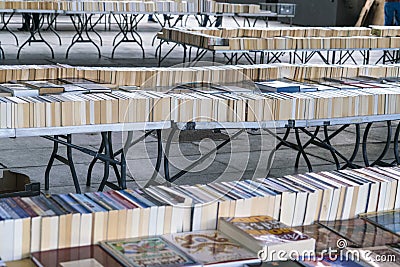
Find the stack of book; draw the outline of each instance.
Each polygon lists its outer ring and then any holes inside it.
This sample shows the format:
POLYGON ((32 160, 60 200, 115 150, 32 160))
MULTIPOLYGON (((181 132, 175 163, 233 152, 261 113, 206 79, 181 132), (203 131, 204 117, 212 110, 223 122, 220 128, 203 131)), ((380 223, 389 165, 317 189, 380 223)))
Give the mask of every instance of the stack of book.
POLYGON ((190 88, 184 85, 179 86, 179 90, 164 92, 141 90, 112 90, 104 85, 91 82, 62 85, 56 85, 50 82, 25 82, 29 87, 22 84, 0 84, 0 90, 7 94, 11 93, 15 96, 8 96, 0 97, 0 128, 34 128, 125 123, 164 122, 249 122, 269 122, 273 121, 330 119, 365 116, 400 114, 400 106, 395 104, 400 101, 400 84, 395 80, 388 79, 383 83, 370 78, 361 77, 362 80, 353 79, 341 80, 317 80, 307 83, 288 81, 273 81, 257 83, 261 91, 239 86, 212 86, 212 90, 206 86, 199 88, 190 88), (67 93, 38 95, 43 91, 65 91, 67 93))
MULTIPOLYGON (((400 167, 386 168, 377 167, 356 170, 326 172, 235 182, 212 183, 204 185, 167 187, 157 186, 141 189, 80 194, 57 195, 20 198, 6 198, 0 200, 0 234, 7 242, 0 243, 0 254, 6 259, 18 259, 34 252, 95 244, 101 241, 176 233, 188 231, 215 230, 219 219, 246 229, 245 221, 237 221, 223 218, 258 216, 264 216, 263 220, 269 222, 261 224, 268 228, 272 224, 278 229, 311 224, 317 221, 334 221, 323 225, 336 225, 338 220, 348 220, 366 212, 376 212, 400 208, 400 167)), ((239 242, 245 242, 254 251, 260 243, 248 241, 243 235, 234 236, 235 232, 220 223, 218 227, 239 242)), ((258 232, 254 229, 249 231, 256 239, 265 232, 258 232)), ((356 244, 361 244, 356 235, 350 238, 356 244)), ((303 248, 309 248, 310 238, 299 238, 308 242, 303 248)), ((388 236, 380 234, 381 240, 391 241, 388 236)), ((287 236, 299 235, 295 230, 287 236)), ((348 234, 352 234, 354 230, 348 229, 348 234)), ((270 232, 279 236, 281 232, 270 232)))
POLYGON ((11 81, 30 81, 66 79, 71 78, 90 80, 107 84, 113 87, 122 86, 137 86, 145 89, 158 90, 163 90, 157 87, 170 88, 180 84, 197 82, 202 83, 225 84, 256 81, 264 81, 285 78, 302 82, 308 79, 335 78, 350 78, 362 76, 367 76, 373 78, 395 78, 400 76, 400 64, 376 65, 337 65, 315 64, 291 64, 281 63, 279 64, 257 64, 253 65, 219 66, 213 66, 178 68, 166 67, 155 68, 119 67, 75 67, 67 65, 0 65, 0 83, 8 83, 11 81))
MULTIPOLYGON (((223 27, 176 27, 174 28, 167 28, 166 31, 171 31, 175 29, 178 31, 184 31, 195 32, 216 37, 225 38, 240 38, 244 37, 251 38, 264 38, 264 39, 276 37, 348 37, 357 36, 362 37, 371 36, 372 28, 362 27, 282 27, 276 28, 254 27, 235 27, 231 28, 223 27)), ((383 35, 380 37, 387 36, 395 37, 398 35, 383 35)))
POLYGON ((118 0, 108 1, 109 0, 97 1, 90 0, 82 1, 78 0, 70 1, 49 0, 33 1, 25 1, 17 0, 13 1, 3 0, 0 3, 0 9, 44 10, 70 11, 71 12, 144 12, 175 13, 177 12, 182 13, 187 13, 191 14, 200 12, 201 6, 201 1, 197 0, 138 0, 134 0, 122 1, 118 0))
POLYGON ((377 25, 373 25, 369 27, 373 30, 372 31, 371 33, 376 36, 383 36, 381 37, 388 36, 400 36, 400 31, 399 27, 395 26, 385 26, 377 25))
POLYGON ((260 13, 261 10, 260 5, 250 4, 241 4, 223 3, 212 0, 207 0, 204 5, 204 9, 203 11, 207 13, 227 13, 231 14, 242 13, 249 13, 253 14, 256 13, 260 13))
POLYGON ((256 51, 271 50, 309 50, 348 49, 362 49, 367 50, 371 49, 398 48, 400 37, 394 36, 370 36, 371 29, 356 28, 356 29, 341 28, 327 29, 322 36, 318 36, 321 31, 315 31, 298 29, 292 30, 258 30, 243 28, 245 29, 206 29, 206 30, 179 28, 164 28, 162 33, 157 36, 162 39, 213 50, 231 50, 235 51, 246 50, 256 51), (313 32, 316 36, 301 36, 304 35, 312 35, 313 32))

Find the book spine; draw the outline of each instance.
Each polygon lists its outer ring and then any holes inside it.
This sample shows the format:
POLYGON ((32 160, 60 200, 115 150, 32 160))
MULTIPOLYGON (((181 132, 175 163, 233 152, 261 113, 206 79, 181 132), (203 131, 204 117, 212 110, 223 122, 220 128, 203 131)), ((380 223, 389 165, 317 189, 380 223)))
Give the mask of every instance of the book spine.
POLYGON ((123 205, 103 192, 94 192, 96 193, 92 193, 104 201, 115 210, 120 210, 127 209, 123 205))
POLYGON ((66 214, 72 213, 76 213, 76 211, 67 203, 61 199, 59 195, 51 195, 48 200, 51 202, 53 202, 56 207, 63 211, 65 211, 66 214))
POLYGON ((29 205, 20 198, 18 197, 14 197, 12 198, 17 204, 17 205, 21 207, 27 213, 28 213, 30 217, 35 217, 40 215, 29 205))
POLYGON ((106 194, 123 205, 125 206, 125 208, 132 209, 139 208, 137 207, 139 206, 135 205, 117 193, 118 192, 112 191, 110 191, 105 193, 106 194))
POLYGON ((109 211, 112 210, 116 209, 114 208, 102 199, 96 195, 92 193, 85 193, 86 196, 96 203, 101 206, 105 209, 109 211))
POLYGON ((53 216, 57 214, 43 201, 41 196, 35 196, 30 198, 34 204, 35 203, 47 216, 53 216))
POLYGON ((71 194, 69 195, 73 198, 84 207, 88 210, 92 212, 101 212, 106 210, 94 202, 89 199, 89 198, 82 194, 71 194))
MULTIPOLYGON (((38 216, 31 210, 26 209, 23 207, 17 204, 17 200, 16 202, 15 199, 11 198, 7 198, 3 200, 22 218, 29 217, 34 217, 38 216)), ((23 203, 22 203, 23 205, 25 204, 23 203)))
POLYGON ((61 199, 67 203, 73 209, 77 212, 83 214, 90 212, 87 210, 76 201, 68 195, 62 194, 60 195, 59 195, 61 199))

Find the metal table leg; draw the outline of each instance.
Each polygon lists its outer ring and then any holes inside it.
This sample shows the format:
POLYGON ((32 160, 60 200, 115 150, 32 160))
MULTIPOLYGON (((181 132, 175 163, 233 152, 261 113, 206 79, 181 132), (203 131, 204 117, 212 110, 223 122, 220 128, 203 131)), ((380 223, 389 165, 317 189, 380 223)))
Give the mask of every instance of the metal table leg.
POLYGON ((98 57, 101 58, 101 52, 99 46, 93 41, 88 32, 89 28, 88 24, 89 24, 93 14, 77 14, 78 22, 75 21, 74 18, 75 15, 70 15, 70 18, 75 29, 76 33, 71 43, 67 49, 66 56, 67 59, 69 55, 69 52, 74 45, 78 43, 90 43, 94 45, 97 50, 98 54, 98 57), (85 39, 83 35, 87 36, 86 37, 85 39))
POLYGON ((76 192, 77 194, 81 193, 81 191, 74 164, 72 157, 72 149, 71 147, 67 145, 67 158, 62 157, 58 153, 58 146, 60 139, 58 138, 62 138, 67 140, 63 143, 72 144, 72 137, 70 133, 69 135, 65 136, 54 136, 54 138, 46 137, 44 138, 46 138, 53 141, 54 143, 53 147, 53 151, 47 166, 45 173, 45 190, 49 190, 49 178, 50 172, 53 166, 54 160, 56 159, 64 164, 69 166, 74 184, 76 192))
POLYGON ((5 18, 6 14, 7 13, 2 13, 3 28, 2 26, 1 30, 5 30, 11 34, 14 38, 16 42, 16 45, 19 46, 19 42, 17 37, 8 27, 8 25, 13 17, 15 13, 13 13, 15 12, 11 13, 8 19, 5 18))
POLYGON ((32 23, 30 30, 30 36, 19 48, 17 54, 17 59, 19 59, 21 50, 22 50, 25 45, 33 43, 44 43, 50 50, 52 55, 52 59, 54 59, 54 51, 52 47, 50 45, 43 37, 41 33, 41 29, 43 26, 44 18, 45 14, 39 14, 39 25, 35 25, 35 23, 32 23), (38 35, 36 38, 36 34, 38 35))

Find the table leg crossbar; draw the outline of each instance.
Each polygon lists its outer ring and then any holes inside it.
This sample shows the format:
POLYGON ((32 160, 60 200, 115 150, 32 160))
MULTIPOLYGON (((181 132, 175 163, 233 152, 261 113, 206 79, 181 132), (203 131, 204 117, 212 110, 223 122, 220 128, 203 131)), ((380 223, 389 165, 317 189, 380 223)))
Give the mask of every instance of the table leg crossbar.
POLYGON ((94 164, 99 160, 104 163, 104 170, 103 177, 98 190, 103 192, 105 185, 113 189, 126 189, 126 163, 125 154, 121 152, 120 161, 116 159, 113 152, 112 143, 111 132, 101 132, 102 139, 102 143, 98 151, 93 150, 73 144, 71 135, 61 136, 57 135, 53 137, 49 136, 42 136, 54 143, 53 151, 47 166, 45 174, 45 190, 49 190, 49 176, 55 160, 56 159, 64 164, 69 166, 72 176, 75 188, 77 193, 81 192, 72 156, 72 149, 74 149, 94 157, 94 159, 90 165, 89 168, 87 180, 87 185, 90 186, 91 182, 91 176, 94 164), (110 166, 113 167, 118 182, 118 186, 108 181, 109 179, 110 166), (67 159, 58 154, 59 145, 64 145, 67 149, 67 159), (121 172, 118 171, 118 164, 120 166, 121 172))
MULTIPOLYGON (((32 23, 30 30, 30 36, 19 48, 17 54, 17 59, 21 58, 20 57, 21 50, 28 44, 35 43, 43 43, 50 49, 52 57, 53 60, 54 58, 54 51, 50 44, 44 39, 41 33, 41 29, 43 26, 45 14, 39 14, 39 20, 38 25, 35 25, 35 23, 32 23)), ((30 17, 33 17, 32 13, 30 17)))
POLYGON ((120 31, 114 38, 113 43, 114 47, 112 51, 111 57, 114 58, 115 50, 123 43, 136 43, 141 48, 142 52, 142 57, 145 58, 145 51, 143 45, 143 41, 140 35, 136 30, 138 24, 144 17, 144 15, 134 14, 130 15, 126 14, 122 14, 118 15, 117 14, 113 14, 118 26, 120 31), (122 34, 122 39, 117 43, 115 45, 116 39, 122 34))
POLYGON ((19 46, 19 42, 17 37, 8 27, 8 25, 15 14, 14 12, 12 13, 11 13, 7 20, 6 17, 7 13, 2 13, 2 17, 3 27, 2 26, 1 30, 5 30, 11 34, 14 38, 16 42, 16 45, 19 46))
POLYGON ((94 45, 97 50, 98 54, 98 57, 101 58, 101 52, 99 47, 93 40, 90 36, 89 34, 90 26, 90 22, 93 15, 94 14, 79 14, 75 15, 69 15, 76 33, 72 39, 71 43, 67 49, 66 56, 67 59, 69 55, 69 52, 74 45, 78 43, 89 43, 93 45, 94 45), (77 21, 73 18, 76 16, 77 17, 77 21))

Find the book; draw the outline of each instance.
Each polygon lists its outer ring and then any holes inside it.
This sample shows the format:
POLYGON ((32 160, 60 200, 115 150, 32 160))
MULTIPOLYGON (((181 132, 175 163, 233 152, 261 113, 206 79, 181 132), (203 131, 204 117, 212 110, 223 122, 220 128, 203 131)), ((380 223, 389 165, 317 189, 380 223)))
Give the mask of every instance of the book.
POLYGON ((284 92, 288 93, 299 92, 301 87, 298 84, 285 82, 279 81, 272 81, 268 82, 257 82, 255 83, 258 88, 263 92, 284 92))
POLYGON ((130 239, 122 240, 101 242, 100 245, 103 248, 125 266, 145 267, 148 266, 200 266, 190 257, 165 240, 160 237, 145 237, 143 238, 130 239))
POLYGON ((179 233, 164 235, 163 238, 167 240, 192 257, 197 262, 204 266, 243 266, 244 264, 255 263, 259 263, 260 259, 253 253, 226 235, 218 231, 213 230, 209 231, 199 231, 183 233, 179 233))
MULTIPOLYGON (((336 249, 337 247, 337 243, 339 240, 343 240, 343 237, 332 231, 324 227, 317 223, 314 224, 305 226, 292 227, 294 228, 294 229, 315 239, 316 241, 315 251, 318 253, 322 252, 328 248, 336 249)), ((349 240, 346 240, 347 243, 349 247, 356 247, 358 246, 349 240)))
POLYGON ((61 249, 38 252, 32 253, 31 257, 33 262, 38 266, 43 267, 61 266, 64 267, 80 266, 85 267, 91 266, 92 267, 100 267, 105 266, 116 267, 123 266, 107 252, 97 245, 93 245, 91 246, 87 246, 61 249))
POLYGON ((381 246, 398 243, 400 242, 400 237, 373 224, 365 220, 361 219, 350 219, 352 220, 347 220, 327 222, 320 222, 320 224, 346 239, 351 241, 359 247, 370 247, 381 246))
POLYGON ((315 239, 283 224, 269 216, 254 216, 250 217, 219 218, 218 229, 246 247, 255 253, 264 250, 265 258, 270 261, 287 259, 289 251, 297 251, 300 255, 307 251, 315 251, 315 239), (279 250, 287 253, 278 255, 279 250))
POLYGON ((400 211, 396 210, 395 211, 381 212, 378 213, 361 215, 363 219, 364 219, 378 226, 395 234, 400 235, 400 211))
POLYGON ((64 91, 64 87, 60 85, 58 85, 48 81, 24 81, 23 84, 24 84, 31 88, 36 89, 38 90, 40 95, 49 94, 54 94, 63 93, 64 91))
POLYGON ((39 95, 39 91, 38 89, 34 89, 24 85, 20 84, 0 84, 0 91, 10 93, 13 95, 11 96, 17 96, 21 97, 26 96, 37 96, 39 95))

